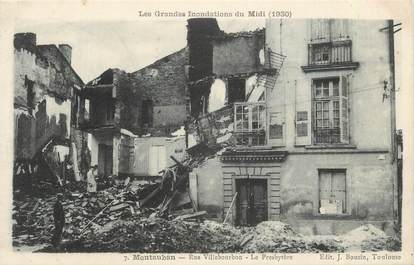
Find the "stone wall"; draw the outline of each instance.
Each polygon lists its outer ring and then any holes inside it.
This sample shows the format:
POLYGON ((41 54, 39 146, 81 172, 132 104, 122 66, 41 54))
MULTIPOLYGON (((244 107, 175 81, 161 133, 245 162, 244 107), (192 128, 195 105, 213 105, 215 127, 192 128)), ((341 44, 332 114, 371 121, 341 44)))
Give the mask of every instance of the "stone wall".
POLYGON ((219 38, 213 40, 213 73, 218 76, 223 76, 236 75, 262 71, 264 66, 259 59, 260 52, 264 52, 264 31, 258 31, 247 35, 243 34, 219 38))
POLYGON ((149 128, 145 130, 141 130, 141 133, 150 133, 157 136, 167 135, 183 125, 187 117, 187 84, 186 67, 188 64, 188 48, 184 49, 165 57, 142 69, 130 74, 130 86, 132 90, 129 95, 135 103, 131 103, 129 107, 134 113, 128 122, 138 127, 142 127, 142 101, 147 100, 152 101, 152 123, 149 128))
POLYGON ((83 86, 83 82, 72 68, 70 64, 55 45, 36 45, 36 35, 32 33, 19 33, 15 35, 14 46, 14 96, 15 118, 15 160, 30 160, 47 143, 53 138, 57 138, 60 140, 66 140, 70 138, 71 132, 72 92, 75 87, 79 88, 83 86))

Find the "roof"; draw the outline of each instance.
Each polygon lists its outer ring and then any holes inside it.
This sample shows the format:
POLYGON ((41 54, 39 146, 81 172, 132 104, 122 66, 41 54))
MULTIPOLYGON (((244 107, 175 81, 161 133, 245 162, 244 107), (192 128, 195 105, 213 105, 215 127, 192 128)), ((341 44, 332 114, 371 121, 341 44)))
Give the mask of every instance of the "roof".
POLYGON ((104 85, 113 84, 113 79, 114 69, 110 68, 109 68, 106 70, 100 75, 94 79, 88 82, 86 85, 87 86, 104 85))

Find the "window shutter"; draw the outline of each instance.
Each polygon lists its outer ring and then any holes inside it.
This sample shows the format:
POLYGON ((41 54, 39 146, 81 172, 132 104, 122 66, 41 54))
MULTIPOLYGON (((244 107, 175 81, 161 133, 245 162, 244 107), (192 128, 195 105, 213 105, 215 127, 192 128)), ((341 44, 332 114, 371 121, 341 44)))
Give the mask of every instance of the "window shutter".
POLYGON ((330 41, 330 26, 329 19, 314 19, 312 20, 311 21, 311 42, 326 42, 330 41))
POLYGON ((340 132, 341 138, 341 143, 343 143, 348 144, 350 136, 349 135, 349 120, 348 101, 349 87, 348 78, 345 76, 341 76, 340 85, 340 118, 341 134, 340 132))
POLYGON ((304 89, 295 87, 296 92, 295 95, 295 144, 301 146, 307 145, 311 145, 311 140, 312 130, 311 126, 312 114, 312 92, 308 89, 304 89))
POLYGON ((285 96, 285 86, 281 81, 280 84, 275 87, 274 94, 274 100, 273 104, 268 104, 268 128, 267 126, 268 131, 267 136, 268 134, 268 144, 272 146, 284 146, 285 144, 286 131, 285 124, 285 103, 286 105, 285 96))
POLYGON ((314 135, 315 135, 316 125, 316 103, 314 99, 315 97, 315 85, 312 80, 311 93, 311 106, 312 110, 311 121, 311 144, 315 142, 314 135))
POLYGON ((333 19, 331 25, 331 36, 333 41, 338 40, 343 40, 348 38, 349 37, 348 28, 348 20, 346 19, 333 19))

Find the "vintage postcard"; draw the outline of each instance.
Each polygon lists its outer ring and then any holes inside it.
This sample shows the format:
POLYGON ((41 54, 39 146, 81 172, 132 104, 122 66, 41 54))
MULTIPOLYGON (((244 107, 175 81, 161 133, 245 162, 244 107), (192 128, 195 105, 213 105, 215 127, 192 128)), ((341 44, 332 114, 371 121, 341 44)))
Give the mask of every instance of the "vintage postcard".
POLYGON ((192 263, 331 264, 414 264, 412 155, 413 137, 413 5, 408 1, 371 1, 215 2, 199 5, 194 2, 110 2, 84 0, 65 2, 0 2, 0 53, 2 73, 2 171, 1 189, 2 223, 1 264, 76 264, 192 263))

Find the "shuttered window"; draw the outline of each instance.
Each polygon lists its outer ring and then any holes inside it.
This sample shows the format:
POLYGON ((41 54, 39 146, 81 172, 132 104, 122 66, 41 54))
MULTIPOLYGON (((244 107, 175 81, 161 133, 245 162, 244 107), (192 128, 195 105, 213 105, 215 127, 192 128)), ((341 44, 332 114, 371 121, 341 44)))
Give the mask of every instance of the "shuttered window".
POLYGON ((322 169, 319 172, 319 214, 342 214, 346 213, 346 171, 342 169, 333 170, 331 169, 328 170, 322 169))
POLYGON ((310 42, 308 46, 308 65, 315 66, 337 64, 344 64, 352 62, 352 42, 349 36, 348 25, 349 21, 345 19, 316 19, 311 21, 311 31, 310 42))
POLYGON ((345 19, 311 19, 311 42, 327 42, 340 40, 349 39, 349 20, 345 19))

